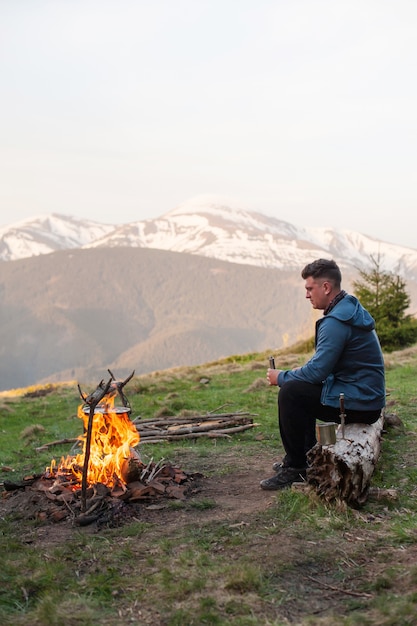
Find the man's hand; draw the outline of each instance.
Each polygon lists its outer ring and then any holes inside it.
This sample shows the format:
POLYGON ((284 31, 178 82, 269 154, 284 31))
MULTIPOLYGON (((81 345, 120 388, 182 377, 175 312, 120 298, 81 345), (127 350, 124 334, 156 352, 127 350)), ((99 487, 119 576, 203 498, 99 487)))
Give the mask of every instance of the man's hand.
POLYGON ((269 385, 272 386, 277 386, 277 381, 279 374, 281 370, 274 369, 268 368, 266 377, 269 385))

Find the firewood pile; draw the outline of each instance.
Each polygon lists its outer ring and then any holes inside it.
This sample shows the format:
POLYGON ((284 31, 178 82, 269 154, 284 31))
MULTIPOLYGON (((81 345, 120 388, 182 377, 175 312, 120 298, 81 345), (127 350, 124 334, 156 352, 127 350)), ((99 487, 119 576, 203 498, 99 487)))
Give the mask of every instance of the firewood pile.
POLYGON ((184 417, 171 416, 164 418, 155 418, 144 419, 136 418, 133 422, 140 435, 141 443, 160 443, 164 441, 177 441, 183 439, 192 439, 201 437, 216 438, 231 438, 231 435, 238 433, 257 426, 250 413, 240 412, 232 413, 213 413, 184 417))
MULTIPOLYGON (((203 415, 196 415, 185 417, 171 416, 163 418, 155 418, 143 419, 138 417, 131 421, 140 436, 139 444, 173 442, 185 439, 192 439, 204 437, 211 438, 230 438, 235 434, 259 426, 253 421, 253 417, 250 413, 242 412, 232 413, 210 413, 203 415)), ((65 438, 45 443, 35 449, 38 453, 55 446, 70 443, 76 444, 80 438, 65 438)))

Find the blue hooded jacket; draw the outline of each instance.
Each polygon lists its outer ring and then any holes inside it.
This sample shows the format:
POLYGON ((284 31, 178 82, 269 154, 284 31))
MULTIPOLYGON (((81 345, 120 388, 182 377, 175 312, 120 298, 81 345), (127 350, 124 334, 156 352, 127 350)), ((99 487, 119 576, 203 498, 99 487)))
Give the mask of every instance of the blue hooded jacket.
POLYGON ((277 378, 280 387, 289 380, 299 380, 314 384, 322 384, 321 404, 339 408, 340 393, 344 393, 345 409, 369 411, 382 409, 385 405, 385 375, 383 355, 375 329, 375 321, 369 313, 354 296, 346 294, 330 311, 316 322, 315 353, 307 363, 298 369, 282 371, 277 378))

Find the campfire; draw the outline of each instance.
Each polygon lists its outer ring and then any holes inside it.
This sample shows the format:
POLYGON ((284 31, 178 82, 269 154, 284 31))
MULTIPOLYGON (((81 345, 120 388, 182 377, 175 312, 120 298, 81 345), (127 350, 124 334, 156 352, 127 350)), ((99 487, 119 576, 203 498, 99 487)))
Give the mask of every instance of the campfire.
POLYGON ((197 474, 189 475, 163 459, 156 463, 152 460, 144 464, 136 448, 140 441, 140 434, 130 418, 131 408, 124 392, 124 387, 133 376, 134 372, 124 381, 117 381, 109 370, 111 377, 106 384, 102 380, 93 393, 86 395, 78 388, 83 402, 78 406, 78 416, 83 420, 83 434, 76 439, 79 452, 62 458, 58 464, 54 459, 42 475, 28 477, 18 483, 5 481, 4 486, 9 494, 18 490, 30 490, 31 494, 44 494, 46 503, 39 518, 54 521, 70 518, 79 525, 86 525, 102 518, 108 520, 111 511, 119 510, 121 506, 164 496, 183 500, 192 490, 197 474))
POLYGON ((112 489, 126 490, 126 485, 128 477, 128 468, 133 461, 140 463, 139 454, 133 449, 140 441, 140 435, 130 420, 130 407, 123 392, 123 387, 133 375, 123 382, 115 382, 112 377, 105 385, 102 380, 93 394, 85 396, 79 387, 80 394, 85 404, 78 406, 78 416, 83 420, 84 428, 84 433, 79 439, 82 444, 82 452, 74 456, 68 456, 62 459, 57 467, 54 460, 48 469, 46 475, 65 483, 76 489, 81 487, 82 491, 89 485, 101 483, 112 489), (115 405, 115 397, 120 397, 122 401, 120 407, 115 405))

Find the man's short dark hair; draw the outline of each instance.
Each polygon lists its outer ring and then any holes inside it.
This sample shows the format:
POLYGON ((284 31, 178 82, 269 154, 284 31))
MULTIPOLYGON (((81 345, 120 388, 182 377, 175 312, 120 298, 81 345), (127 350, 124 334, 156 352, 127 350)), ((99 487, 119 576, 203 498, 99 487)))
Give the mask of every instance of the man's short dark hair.
POLYGON ((315 278, 322 278, 327 279, 333 283, 335 287, 340 287, 342 279, 341 272, 338 266, 334 260, 318 259, 306 265, 301 273, 302 278, 305 279, 309 277, 315 278))

